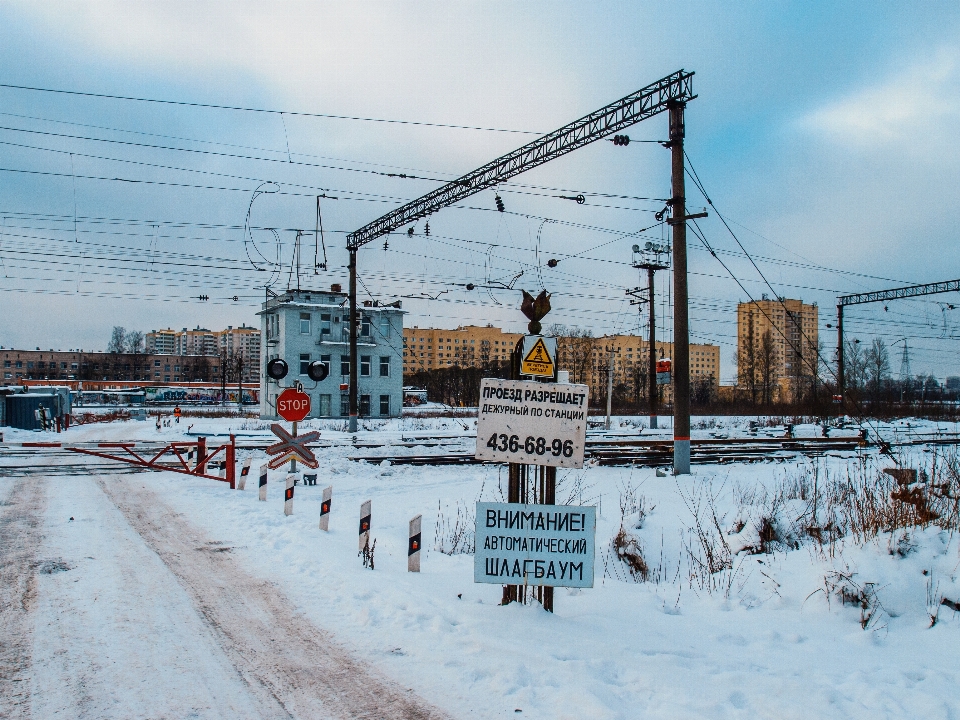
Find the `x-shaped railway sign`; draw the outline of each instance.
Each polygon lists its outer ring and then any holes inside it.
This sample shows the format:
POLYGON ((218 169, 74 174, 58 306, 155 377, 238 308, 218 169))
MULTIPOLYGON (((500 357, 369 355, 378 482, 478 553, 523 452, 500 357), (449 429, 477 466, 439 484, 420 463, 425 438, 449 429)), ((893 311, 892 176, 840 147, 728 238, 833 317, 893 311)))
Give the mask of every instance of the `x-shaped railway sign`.
POLYGON ((305 444, 315 441, 320 437, 320 432, 312 431, 303 435, 295 436, 287 432, 280 424, 274 423, 271 427, 272 432, 280 438, 280 442, 274 444, 266 448, 266 453, 275 457, 267 463, 271 469, 277 469, 289 460, 299 460, 303 465, 314 469, 318 467, 318 462, 314 454, 305 444))

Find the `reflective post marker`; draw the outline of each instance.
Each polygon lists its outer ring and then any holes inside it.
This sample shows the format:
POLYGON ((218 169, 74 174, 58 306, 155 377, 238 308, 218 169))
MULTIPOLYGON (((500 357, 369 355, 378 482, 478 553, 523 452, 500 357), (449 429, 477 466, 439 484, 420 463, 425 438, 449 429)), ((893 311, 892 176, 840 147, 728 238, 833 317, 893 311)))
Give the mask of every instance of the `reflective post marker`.
POLYGON ((264 463, 260 468, 259 477, 259 501, 266 501, 267 497, 268 467, 268 463, 264 463))
POLYGON ((241 470, 239 483, 237 488, 242 491, 245 490, 245 485, 247 477, 249 473, 252 462, 252 456, 245 459, 241 470))
POLYGON ((284 499, 284 514, 288 516, 293 514, 293 509, 294 487, 297 476, 295 473, 289 473, 286 478, 286 483, 284 499))
POLYGON ((408 572, 420 572, 421 540, 421 527, 422 515, 418 515, 410 521, 409 526, 408 557, 408 572))
POLYGON ((331 510, 332 496, 332 485, 323 490, 319 528, 324 531, 329 531, 329 519, 331 510))
POLYGON ((359 544, 358 549, 362 550, 368 543, 371 524, 371 513, 372 501, 368 500, 363 503, 361 507, 359 529, 359 544))

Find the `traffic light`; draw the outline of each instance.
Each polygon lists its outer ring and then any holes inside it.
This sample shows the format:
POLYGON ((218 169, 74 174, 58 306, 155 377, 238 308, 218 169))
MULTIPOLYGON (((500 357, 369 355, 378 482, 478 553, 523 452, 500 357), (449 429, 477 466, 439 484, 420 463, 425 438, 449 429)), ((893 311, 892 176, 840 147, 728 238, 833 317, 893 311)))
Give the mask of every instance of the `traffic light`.
POLYGON ((628 135, 615 135, 613 139, 613 143, 618 146, 626 146, 630 143, 630 139, 628 135))
POLYGON ((504 212, 505 208, 504 204, 499 194, 495 194, 495 201, 498 212, 504 212))
POLYGON ((318 360, 312 362, 308 365, 308 369, 307 373, 310 378, 316 382, 319 382, 323 380, 328 376, 329 370, 327 363, 318 360))
POLYGON ((267 362, 267 375, 276 380, 283 379, 287 374, 289 369, 287 364, 283 359, 276 358, 267 362))

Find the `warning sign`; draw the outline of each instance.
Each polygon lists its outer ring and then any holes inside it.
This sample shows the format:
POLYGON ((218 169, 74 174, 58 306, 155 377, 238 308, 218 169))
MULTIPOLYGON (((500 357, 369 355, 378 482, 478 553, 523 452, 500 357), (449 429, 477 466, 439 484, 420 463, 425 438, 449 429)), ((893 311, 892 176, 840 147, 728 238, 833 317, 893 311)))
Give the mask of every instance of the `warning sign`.
POLYGON ((547 338, 535 335, 524 336, 521 367, 521 375, 554 378, 556 367, 555 362, 557 342, 556 338, 547 338))

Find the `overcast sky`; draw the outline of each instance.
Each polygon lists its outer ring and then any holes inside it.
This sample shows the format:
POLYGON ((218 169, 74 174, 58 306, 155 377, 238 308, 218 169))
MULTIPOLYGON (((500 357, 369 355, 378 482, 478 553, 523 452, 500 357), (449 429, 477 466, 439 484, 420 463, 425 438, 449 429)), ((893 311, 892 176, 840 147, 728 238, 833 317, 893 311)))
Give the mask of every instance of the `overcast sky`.
MULTIPOLYGON (((777 294, 818 303, 826 356, 833 357, 836 295, 960 277, 956 191, 960 175, 960 4, 953 2, 806 2, 417 3, 14 3, 0 3, 0 84, 285 111, 280 114, 150 103, 1 87, 0 95, 0 346, 104 349, 113 324, 140 330, 253 324, 265 284, 286 288, 297 229, 303 230, 300 285, 310 288, 346 282, 345 233, 477 166, 681 68, 697 72, 686 117, 688 155, 707 191, 777 294), (316 197, 320 193, 329 269, 314 272, 316 197), (299 113, 410 121, 428 125, 311 117, 299 113), (386 173, 410 173, 424 179, 391 178, 386 173), (520 132, 437 127, 468 126, 520 132)), ((407 324, 444 327, 491 322, 515 331, 523 326, 518 292, 464 290, 464 283, 508 282, 522 271, 514 287, 555 293, 550 321, 589 328, 596 334, 645 331, 646 320, 623 294, 639 280, 630 265, 632 244, 669 238, 653 217, 669 193, 669 153, 657 144, 597 142, 501 186, 506 213, 497 213, 492 190, 430 217, 430 238, 423 225, 370 244, 359 253, 364 298, 403 299, 407 324), (581 192, 588 198, 582 206, 555 196, 581 192)), ((699 225, 746 292, 693 236, 689 237, 692 340, 720 344, 723 381, 733 380, 737 302, 771 292, 714 213, 699 225)), ((852 309, 845 320, 851 335, 892 343, 895 375, 906 337, 913 373, 958 374, 959 297, 944 295, 852 309)), ((633 140, 666 138, 665 114, 627 130, 633 140)), ((660 273, 660 337, 671 338, 669 276, 660 273)), ((696 211, 707 203, 688 182, 688 207, 696 211)))

